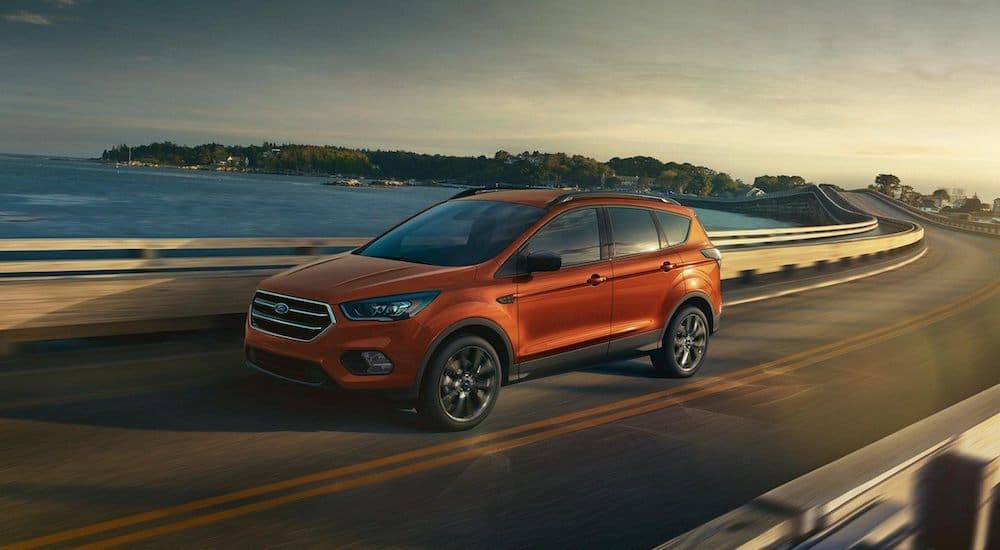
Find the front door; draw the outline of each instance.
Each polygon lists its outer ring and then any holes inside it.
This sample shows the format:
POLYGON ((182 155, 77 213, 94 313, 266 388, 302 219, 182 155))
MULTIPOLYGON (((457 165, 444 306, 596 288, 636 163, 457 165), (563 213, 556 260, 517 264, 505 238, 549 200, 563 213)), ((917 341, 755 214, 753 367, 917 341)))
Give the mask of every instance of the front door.
POLYGON ((549 251, 561 255, 563 267, 558 271, 527 274, 516 277, 516 288, 518 320, 518 363, 572 350, 591 355, 588 359, 599 360, 605 355, 610 329, 612 306, 612 277, 610 260, 602 255, 599 208, 579 208, 560 215, 541 228, 525 245, 520 253, 525 255, 531 252, 549 251))

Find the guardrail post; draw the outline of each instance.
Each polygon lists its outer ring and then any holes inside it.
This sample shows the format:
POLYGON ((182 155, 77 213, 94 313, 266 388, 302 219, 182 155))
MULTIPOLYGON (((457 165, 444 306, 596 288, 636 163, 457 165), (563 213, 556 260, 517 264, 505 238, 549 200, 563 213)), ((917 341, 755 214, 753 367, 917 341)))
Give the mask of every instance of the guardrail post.
POLYGON ((754 269, 747 269, 740 272, 740 281, 746 284, 751 283, 754 281, 756 270, 754 269))
POLYGON ((935 548, 968 548, 977 550, 986 548, 987 536, 996 537, 996 533, 989 532, 997 475, 1000 458, 989 460, 954 451, 948 451, 936 457, 927 464, 920 477, 918 489, 920 523, 923 527, 920 537, 922 545, 935 548))
POLYGON ((322 249, 320 247, 310 246, 303 247, 299 247, 295 248, 295 255, 306 255, 313 256, 322 254, 322 249))
POLYGON ((143 249, 138 249, 134 251, 135 257, 139 259, 150 260, 155 259, 159 257, 159 250, 154 248, 147 248, 143 249))
POLYGON ((783 276, 788 277, 793 276, 796 269, 796 264, 786 264, 782 266, 782 272, 783 276))

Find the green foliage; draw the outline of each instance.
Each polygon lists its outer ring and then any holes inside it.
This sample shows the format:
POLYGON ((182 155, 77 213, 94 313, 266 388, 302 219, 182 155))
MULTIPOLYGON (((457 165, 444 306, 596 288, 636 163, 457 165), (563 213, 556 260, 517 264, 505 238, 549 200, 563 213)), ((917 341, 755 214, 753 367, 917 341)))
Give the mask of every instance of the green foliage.
POLYGON ((768 193, 788 190, 800 186, 808 185, 805 179, 800 176, 794 176, 780 175, 776 176, 765 175, 754 178, 754 186, 768 193))
MULTIPOLYGON (((478 184, 503 183, 521 185, 543 184, 613 189, 622 183, 616 176, 639 176, 639 190, 672 191, 678 193, 735 195, 744 193, 748 186, 727 174, 687 163, 663 162, 651 157, 612 158, 607 164, 585 156, 560 153, 523 152, 516 154, 501 150, 492 157, 469 157, 425 154, 403 151, 364 150, 330 146, 264 143, 260 145, 228 146, 212 143, 188 147, 167 141, 132 147, 132 159, 141 162, 179 166, 225 166, 266 172, 314 174, 337 174, 423 180, 455 180, 478 184)), ((123 162, 129 159, 129 146, 122 144, 104 152, 101 159, 111 162, 123 162)))
POLYGON ((888 195, 895 195, 895 192, 900 188, 900 179, 894 175, 890 174, 879 174, 875 179, 875 184, 880 191, 888 195))
POLYGON ((625 158, 614 157, 607 163, 619 176, 640 176, 640 187, 645 183, 653 190, 702 195, 740 195, 746 192, 748 188, 742 181, 733 179, 729 174, 712 170, 702 166, 696 166, 689 163, 662 162, 655 158, 643 156, 625 158))

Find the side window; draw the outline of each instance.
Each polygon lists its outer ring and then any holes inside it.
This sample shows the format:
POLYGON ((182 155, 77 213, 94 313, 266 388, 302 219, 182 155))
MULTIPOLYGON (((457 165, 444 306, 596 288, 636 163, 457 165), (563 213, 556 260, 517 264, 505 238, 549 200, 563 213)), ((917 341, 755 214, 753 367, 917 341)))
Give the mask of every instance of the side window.
POLYGON ((539 230, 525 245, 522 254, 543 251, 550 251, 562 256, 562 266, 571 266, 600 260, 600 239, 597 209, 588 208, 568 212, 552 220, 539 230))
POLYGON ((607 209, 610 217, 612 234, 614 241, 614 256, 617 257, 658 250, 660 246, 659 234, 655 225, 650 210, 637 208, 611 207, 607 209))
POLYGON ((657 219, 667 238, 667 243, 663 243, 663 247, 678 245, 686 241, 688 236, 691 224, 691 220, 684 216, 661 211, 655 213, 657 219))

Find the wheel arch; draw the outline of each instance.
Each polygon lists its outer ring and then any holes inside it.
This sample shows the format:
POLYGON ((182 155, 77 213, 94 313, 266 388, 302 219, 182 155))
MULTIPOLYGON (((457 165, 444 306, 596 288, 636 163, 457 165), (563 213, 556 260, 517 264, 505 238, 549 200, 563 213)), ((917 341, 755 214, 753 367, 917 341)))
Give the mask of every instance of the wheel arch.
POLYGON ((426 351, 420 363, 414 385, 411 392, 414 396, 419 395, 423 382, 425 372, 438 351, 447 342, 459 336, 469 334, 481 337, 491 344, 500 358, 502 380, 505 384, 509 379, 510 370, 513 364, 513 347, 509 337, 501 326, 487 318, 468 318, 450 325, 436 337, 426 351))
POLYGON ((661 339, 665 334, 670 322, 679 311, 687 306, 694 306, 702 311, 709 323, 710 333, 715 333, 717 326, 717 320, 712 307, 710 297, 705 293, 699 290, 695 290, 687 293, 672 309, 666 318, 661 339))

